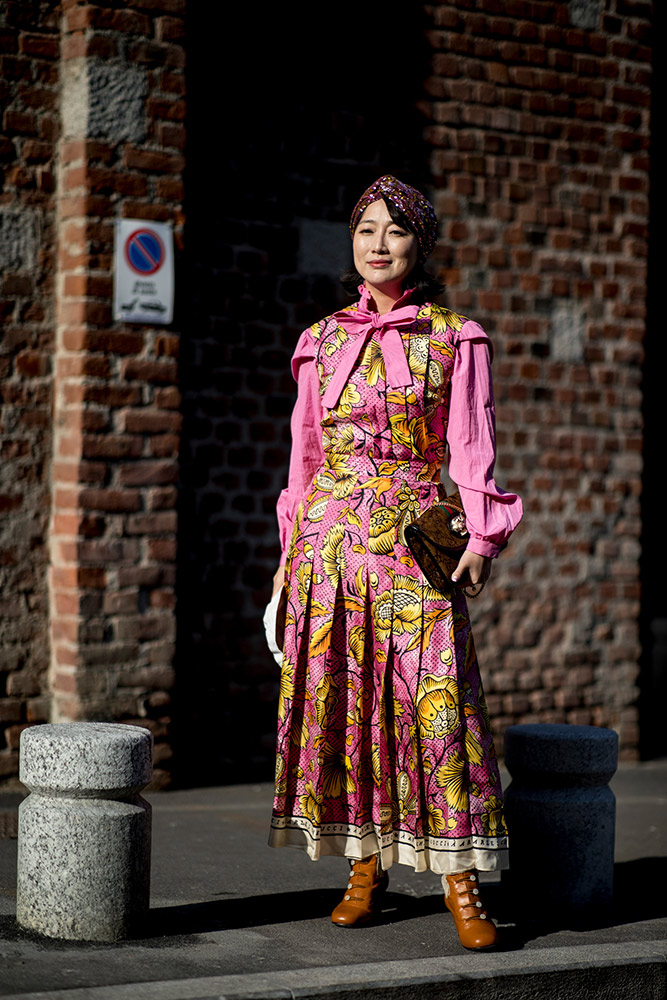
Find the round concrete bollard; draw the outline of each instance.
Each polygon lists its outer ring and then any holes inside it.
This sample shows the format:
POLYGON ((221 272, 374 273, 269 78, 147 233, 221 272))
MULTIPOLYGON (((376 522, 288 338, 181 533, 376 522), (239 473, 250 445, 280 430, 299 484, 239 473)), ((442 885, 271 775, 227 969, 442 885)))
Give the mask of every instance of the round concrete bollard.
MULTIPOLYGON (((615 798, 607 784, 617 769, 618 738, 616 733, 608 729, 579 725, 536 724, 509 726, 505 736, 505 763, 513 779, 504 796, 509 834, 509 871, 503 874, 503 881, 509 884, 518 904, 529 891, 538 903, 543 920, 552 912, 583 916, 610 903, 613 895, 615 798)), ((531 903, 531 917, 537 920, 538 916, 531 903)))
POLYGON ((24 927, 50 937, 74 940, 115 941, 133 934, 149 906, 151 819, 151 806, 138 795, 152 777, 152 733, 140 727, 105 723, 67 723, 30 727, 20 735, 20 779, 32 793, 20 805, 18 833, 17 922, 24 927))

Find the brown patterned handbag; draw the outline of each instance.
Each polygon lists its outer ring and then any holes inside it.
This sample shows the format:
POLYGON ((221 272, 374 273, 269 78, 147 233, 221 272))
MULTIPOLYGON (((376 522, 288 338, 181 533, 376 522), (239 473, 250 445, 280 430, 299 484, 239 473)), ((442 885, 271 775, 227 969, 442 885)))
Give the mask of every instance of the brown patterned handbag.
MULTIPOLYGON (((445 592, 449 591, 458 585, 451 582, 451 576, 466 549, 470 537, 466 524, 465 514, 459 491, 432 506, 405 528, 405 537, 411 552, 428 582, 434 589, 445 592)), ((472 598, 479 596, 483 588, 483 584, 471 592, 464 589, 466 596, 472 598)))

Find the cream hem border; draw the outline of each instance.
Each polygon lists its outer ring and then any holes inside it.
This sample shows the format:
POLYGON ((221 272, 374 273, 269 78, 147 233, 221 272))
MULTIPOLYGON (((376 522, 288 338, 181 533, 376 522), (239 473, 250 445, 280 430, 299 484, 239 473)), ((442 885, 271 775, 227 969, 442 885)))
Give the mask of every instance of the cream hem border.
POLYGON ((451 874, 472 869, 490 872, 509 868, 507 838, 475 837, 449 841, 445 848, 427 838, 417 839, 403 831, 381 835, 380 830, 369 823, 361 827, 348 827, 342 824, 331 824, 318 829, 319 836, 313 836, 314 827, 304 818, 274 818, 269 837, 269 845, 273 847, 292 847, 306 851, 312 861, 322 856, 342 856, 352 859, 360 859, 379 852, 383 871, 391 868, 394 862, 412 867, 416 872, 430 870, 439 875, 451 874))

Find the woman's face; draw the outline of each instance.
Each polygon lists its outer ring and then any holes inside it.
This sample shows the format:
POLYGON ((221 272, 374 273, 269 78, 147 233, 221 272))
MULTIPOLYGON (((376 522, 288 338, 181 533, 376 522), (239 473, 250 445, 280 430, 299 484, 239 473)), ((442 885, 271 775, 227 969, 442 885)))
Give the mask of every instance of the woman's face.
POLYGON ((363 213, 354 232, 353 241, 353 252, 355 268, 364 280, 367 287, 374 286, 388 292, 392 291, 400 293, 404 283, 416 264, 418 255, 418 244, 416 235, 393 222, 385 201, 381 199, 370 204, 363 213))

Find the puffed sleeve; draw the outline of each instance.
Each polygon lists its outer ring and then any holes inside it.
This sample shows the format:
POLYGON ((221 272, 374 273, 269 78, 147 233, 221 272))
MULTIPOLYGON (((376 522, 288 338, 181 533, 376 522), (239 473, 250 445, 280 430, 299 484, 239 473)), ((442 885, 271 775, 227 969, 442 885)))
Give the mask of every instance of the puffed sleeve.
POLYGON ((451 396, 447 438, 450 451, 449 475, 458 486, 465 511, 470 538, 467 549, 484 556, 495 557, 520 521, 523 513, 522 503, 518 495, 504 491, 496 485, 493 476, 496 457, 495 436, 495 413, 491 371, 492 345, 484 330, 476 323, 467 320, 455 340, 456 354, 451 383, 451 396))
POLYGON ((292 447, 287 488, 280 494, 277 505, 277 515, 281 547, 284 560, 290 539, 296 511, 304 497, 315 473, 322 466, 324 459, 321 422, 322 415, 319 380, 316 364, 316 347, 309 328, 300 336, 292 361, 292 372, 298 386, 298 393, 291 420, 292 447))

